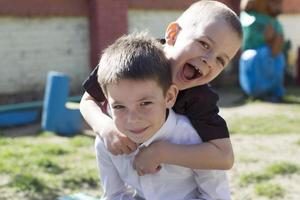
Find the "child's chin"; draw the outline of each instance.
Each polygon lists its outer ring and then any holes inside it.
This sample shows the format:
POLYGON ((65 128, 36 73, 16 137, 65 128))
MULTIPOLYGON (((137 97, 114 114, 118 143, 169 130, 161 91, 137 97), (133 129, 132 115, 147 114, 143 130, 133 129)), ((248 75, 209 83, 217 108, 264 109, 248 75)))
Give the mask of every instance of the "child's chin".
POLYGON ((144 143, 145 141, 145 139, 141 138, 129 137, 132 141, 138 144, 144 143))

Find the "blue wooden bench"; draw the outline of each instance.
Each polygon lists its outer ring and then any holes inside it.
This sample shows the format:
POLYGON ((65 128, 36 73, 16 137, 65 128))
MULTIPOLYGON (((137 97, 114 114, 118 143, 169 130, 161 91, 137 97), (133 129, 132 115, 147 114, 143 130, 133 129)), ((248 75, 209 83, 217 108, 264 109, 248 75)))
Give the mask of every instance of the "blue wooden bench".
POLYGON ((42 108, 43 101, 37 101, 35 102, 30 102, 14 104, 5 105, 1 105, 0 108, 0 127, 7 127, 19 125, 23 125, 36 122, 39 120, 42 108))
POLYGON ((82 118, 78 106, 70 106, 72 107, 66 106, 68 100, 69 86, 69 81, 70 81, 68 76, 64 74, 59 72, 52 71, 48 73, 48 74, 43 106, 42 119, 42 127, 44 130, 51 131, 55 132, 61 135, 68 136, 72 136, 81 131, 82 129, 82 118))

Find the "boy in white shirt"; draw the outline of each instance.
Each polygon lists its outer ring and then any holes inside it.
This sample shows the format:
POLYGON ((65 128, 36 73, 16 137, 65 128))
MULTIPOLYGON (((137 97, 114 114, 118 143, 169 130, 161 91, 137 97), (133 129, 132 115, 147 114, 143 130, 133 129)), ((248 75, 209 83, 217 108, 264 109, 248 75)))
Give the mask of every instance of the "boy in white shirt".
POLYGON ((95 144, 97 161, 104 193, 102 199, 119 200, 141 199, 156 200, 167 200, 200 199, 211 200, 230 199, 230 192, 225 171, 217 170, 196 170, 175 165, 161 164, 158 173, 139 176, 133 167, 133 161, 135 156, 141 148, 146 147, 155 141, 162 140, 178 144, 198 144, 202 142, 196 131, 185 116, 176 114, 171 108, 174 104, 178 93, 178 89, 172 82, 171 69, 160 44, 153 39, 144 34, 131 34, 133 35, 123 36, 105 50, 100 61, 99 66, 98 81, 107 99, 109 108, 114 124, 119 131, 123 133, 139 145, 138 149, 134 152, 128 155, 122 155, 116 156, 110 153, 105 146, 103 139, 98 136, 95 144))
MULTIPOLYGON (((217 104, 219 97, 211 88, 208 84, 224 70, 240 47, 242 39, 242 28, 238 17, 232 10, 218 1, 202 0, 191 5, 175 22, 170 23, 166 30, 164 50, 165 54, 170 62, 173 76, 173 82, 180 90, 175 104, 173 108, 176 113, 186 115, 204 143, 195 145, 175 144, 165 141, 156 142, 145 148, 136 155, 134 165, 139 175, 151 173, 156 173, 158 167, 162 164, 171 164, 196 169, 213 169, 226 170, 232 168, 234 157, 227 126, 225 120, 218 114, 219 110, 217 104)), ((102 72, 96 67, 84 83, 85 92, 80 104, 80 109, 83 116, 95 133, 102 137, 108 150, 115 155, 129 154, 133 152, 137 149, 137 144, 121 132, 116 129, 111 118, 99 108, 99 104, 107 101, 97 81, 97 73, 102 72)))

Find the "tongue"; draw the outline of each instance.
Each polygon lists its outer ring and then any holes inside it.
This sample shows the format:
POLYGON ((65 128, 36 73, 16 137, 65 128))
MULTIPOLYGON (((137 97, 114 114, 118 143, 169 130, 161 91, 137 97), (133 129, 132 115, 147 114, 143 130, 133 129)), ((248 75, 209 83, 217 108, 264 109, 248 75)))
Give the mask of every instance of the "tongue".
POLYGON ((195 67, 190 66, 189 64, 185 64, 183 70, 183 74, 185 78, 189 80, 193 78, 195 76, 196 72, 194 68, 195 67))

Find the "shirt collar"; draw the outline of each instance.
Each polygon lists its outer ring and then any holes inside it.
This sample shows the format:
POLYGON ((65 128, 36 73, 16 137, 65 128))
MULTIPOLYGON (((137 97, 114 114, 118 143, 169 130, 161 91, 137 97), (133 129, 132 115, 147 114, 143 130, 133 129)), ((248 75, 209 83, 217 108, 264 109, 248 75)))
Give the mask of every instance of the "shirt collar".
POLYGON ((175 120, 177 119, 176 116, 175 112, 171 109, 169 109, 169 114, 166 121, 165 122, 161 128, 150 138, 139 146, 141 147, 145 147, 149 146, 152 143, 159 140, 163 140, 169 136, 173 134, 173 129, 175 128, 176 124, 177 121, 175 120))

